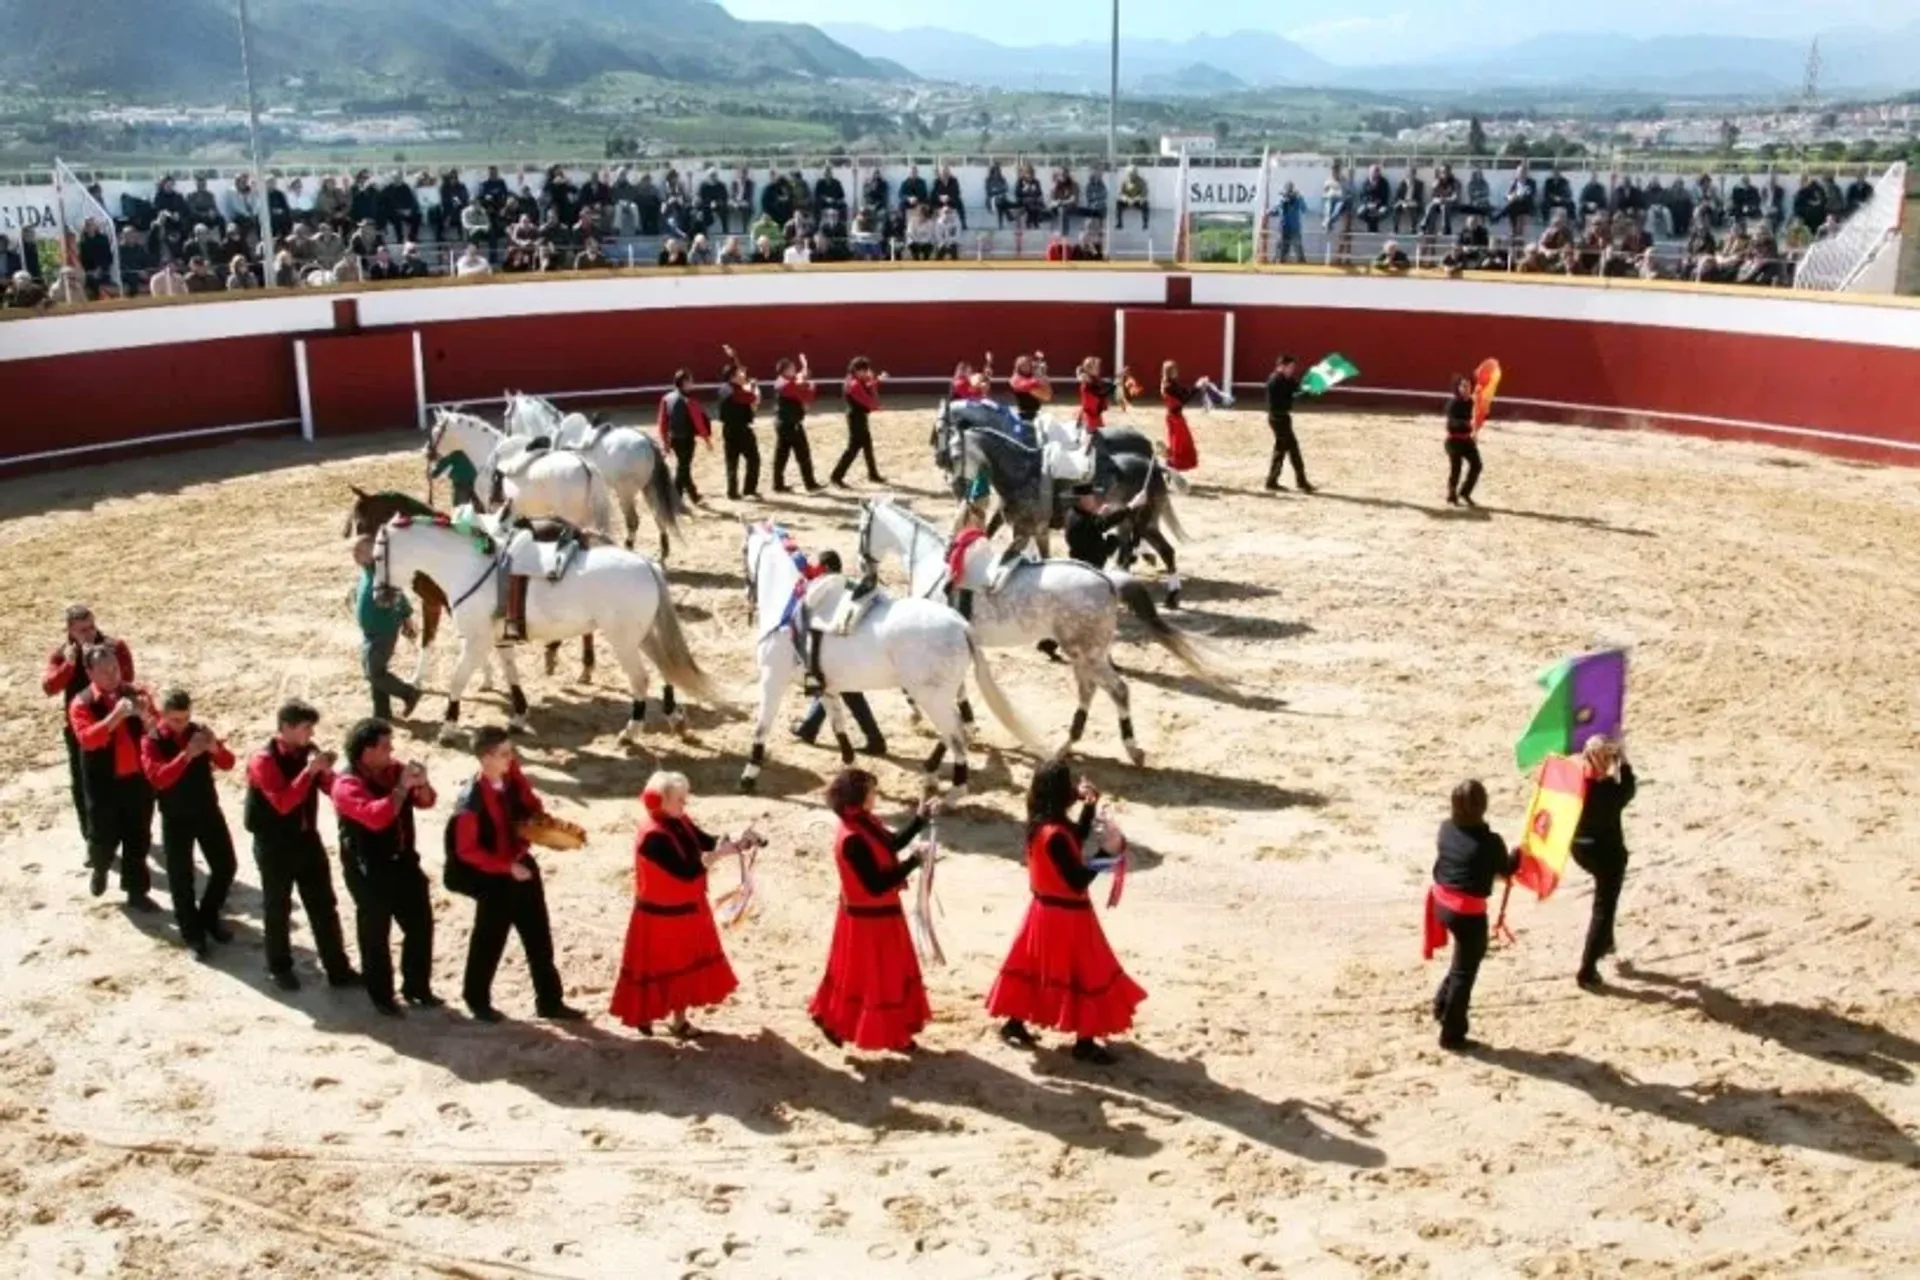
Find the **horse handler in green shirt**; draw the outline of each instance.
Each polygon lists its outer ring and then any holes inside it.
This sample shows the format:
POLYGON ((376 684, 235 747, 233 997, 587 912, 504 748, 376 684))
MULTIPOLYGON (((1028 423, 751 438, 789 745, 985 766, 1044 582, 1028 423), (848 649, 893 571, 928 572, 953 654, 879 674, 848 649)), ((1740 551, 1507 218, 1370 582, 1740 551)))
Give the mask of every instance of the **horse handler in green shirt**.
POLYGON ((402 719, 410 716, 421 697, 419 689, 389 672, 389 668, 399 636, 413 637, 415 632, 410 603, 404 593, 394 591, 386 601, 376 587, 372 552, 373 540, 365 537, 354 544, 354 558, 362 570, 355 598, 356 617, 363 634, 362 653, 363 671, 371 689, 374 717, 392 723, 392 699, 400 699, 402 719))
POLYGON ((434 463, 429 472, 430 480, 445 475, 449 477, 452 488, 452 499, 448 509, 474 504, 476 496, 477 470, 474 464, 463 451, 456 450, 441 457, 434 463))

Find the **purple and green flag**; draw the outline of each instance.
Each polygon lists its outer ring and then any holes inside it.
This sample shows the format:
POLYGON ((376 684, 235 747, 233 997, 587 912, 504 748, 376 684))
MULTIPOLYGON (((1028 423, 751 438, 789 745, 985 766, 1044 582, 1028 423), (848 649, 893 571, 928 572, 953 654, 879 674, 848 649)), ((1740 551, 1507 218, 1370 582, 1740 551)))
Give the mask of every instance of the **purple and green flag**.
POLYGON ((1523 772, 1532 771, 1550 755, 1577 755, 1594 736, 1619 737, 1624 719, 1627 659, 1625 650, 1605 650, 1568 659, 1543 673, 1538 680, 1547 690, 1545 700, 1515 747, 1516 765, 1523 772))

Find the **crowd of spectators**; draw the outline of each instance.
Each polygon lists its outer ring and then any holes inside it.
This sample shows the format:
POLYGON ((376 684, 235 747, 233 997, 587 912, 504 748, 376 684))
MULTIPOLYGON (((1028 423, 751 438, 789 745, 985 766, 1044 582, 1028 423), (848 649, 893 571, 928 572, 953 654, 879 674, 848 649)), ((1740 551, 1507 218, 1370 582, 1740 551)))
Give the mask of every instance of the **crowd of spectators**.
MULTIPOLYGON (((928 176, 915 164, 895 187, 880 169, 849 185, 832 166, 814 175, 781 168, 652 172, 627 167, 593 172, 580 181, 562 165, 509 180, 496 166, 473 188, 458 172, 376 175, 370 170, 315 178, 268 176, 257 193, 245 174, 219 199, 200 176, 185 193, 173 176, 161 180, 150 198, 125 196, 113 224, 89 217, 76 236, 77 267, 61 268, 51 285, 39 278, 30 243, 20 251, 0 237, 0 266, 14 283, 0 299, 8 307, 41 307, 128 292, 159 295, 404 279, 444 273, 459 276, 598 270, 624 266, 758 265, 867 260, 952 260, 984 253, 985 228, 969 229, 969 197, 950 167, 941 165, 928 176)), ((1042 233, 1049 260, 1100 260, 1105 254, 1106 175, 1095 165, 1083 184, 1063 165, 1043 188, 1031 163, 1017 165, 1011 185, 997 162, 989 171, 973 217, 991 216, 993 228, 1042 233)), ((1136 167, 1121 182, 1116 205, 1121 221, 1136 212, 1144 229, 1150 217, 1147 183, 1136 167)))
MULTIPOLYGON (((1359 180, 1336 164, 1323 191, 1322 225, 1327 261, 1393 273, 1431 267, 1453 274, 1469 270, 1775 285, 1790 285, 1796 264, 1808 245, 1831 236, 1873 196, 1873 186, 1861 175, 1842 188, 1833 174, 1809 175, 1790 193, 1777 176, 1767 175, 1762 186, 1747 174, 1725 184, 1710 174, 1664 183, 1656 176, 1643 185, 1636 175, 1590 173, 1580 188, 1556 163, 1542 180, 1524 160, 1497 199, 1480 169, 1472 169, 1464 185, 1448 164, 1437 165, 1430 185, 1417 168, 1392 182, 1376 164, 1359 180), (1379 242, 1369 253, 1356 253, 1357 230, 1379 242)), ((1304 261, 1305 200, 1289 183, 1272 210, 1278 261, 1304 261)))

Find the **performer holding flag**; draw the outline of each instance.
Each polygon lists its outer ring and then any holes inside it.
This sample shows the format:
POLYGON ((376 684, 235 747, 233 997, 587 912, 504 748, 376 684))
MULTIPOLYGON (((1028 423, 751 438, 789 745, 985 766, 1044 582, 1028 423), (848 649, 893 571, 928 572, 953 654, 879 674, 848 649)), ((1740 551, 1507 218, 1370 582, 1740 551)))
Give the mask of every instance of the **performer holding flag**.
POLYGON ((1000 1034, 1008 1044, 1031 1049, 1036 1043, 1028 1022, 1074 1034, 1073 1058, 1106 1066, 1116 1060, 1099 1039, 1127 1031, 1146 992, 1120 968, 1094 912, 1087 889, 1099 873, 1116 864, 1097 859, 1089 863, 1082 852, 1094 822, 1100 793, 1083 779, 1077 787, 1066 760, 1057 756, 1038 767, 1029 788, 1026 856, 1032 899, 1020 931, 987 999, 989 1014, 1007 1019, 1000 1034), (1070 823, 1067 813, 1076 795, 1083 804, 1078 820, 1070 823))
POLYGON ((840 773, 827 788, 827 802, 840 821, 835 850, 841 893, 825 975, 808 1009, 816 1025, 835 1048, 850 1043, 861 1050, 910 1052, 916 1035, 931 1021, 930 1007, 901 901, 901 886, 922 863, 918 854, 899 858, 920 832, 933 811, 933 801, 925 801, 910 821, 896 833, 880 823, 873 813, 878 787, 873 773, 851 768, 840 773))
POLYGON ((1480 1047, 1468 1037, 1468 1012, 1477 973, 1489 945, 1488 904, 1496 878, 1513 876, 1520 867, 1520 856, 1486 825, 1487 793, 1483 783, 1471 779, 1456 786, 1451 794, 1451 816, 1439 829, 1432 885, 1427 894, 1423 956, 1428 959, 1451 938, 1454 950, 1450 967, 1433 998, 1433 1017, 1441 1025, 1440 1047, 1456 1053, 1480 1047))
POLYGON ((1477 429, 1474 421, 1476 402, 1473 380, 1458 374, 1453 381, 1453 393, 1447 405, 1446 451, 1449 462, 1447 505, 1474 507, 1472 495, 1482 473, 1482 463, 1477 444, 1477 429), (1464 485, 1461 479, 1463 467, 1465 471, 1464 485))
POLYGON ((1614 924, 1629 857, 1623 833, 1623 810, 1635 797, 1637 786, 1634 772, 1619 741, 1604 737, 1589 738, 1582 754, 1588 781, 1584 805, 1572 841, 1572 858, 1595 878, 1590 924, 1576 980, 1582 989, 1596 992, 1603 985, 1597 964, 1615 950, 1614 924))

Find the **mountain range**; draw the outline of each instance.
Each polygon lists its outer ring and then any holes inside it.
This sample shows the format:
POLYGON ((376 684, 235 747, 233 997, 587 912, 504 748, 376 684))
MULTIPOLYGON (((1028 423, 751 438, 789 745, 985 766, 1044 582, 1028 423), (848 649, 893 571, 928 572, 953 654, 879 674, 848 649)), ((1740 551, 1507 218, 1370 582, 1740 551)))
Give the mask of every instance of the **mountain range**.
MULTIPOLYGON (((1440 53, 1409 63, 1362 66, 1335 65, 1273 32, 1244 31, 1181 41, 1125 39, 1120 43, 1122 87, 1134 92, 1164 92, 1169 77, 1185 92, 1204 92, 1210 71, 1255 88, 1310 86, 1391 93, 1546 88, 1652 92, 1667 95, 1774 95, 1800 89, 1809 42, 1752 36, 1685 36, 1646 38, 1594 33, 1548 34, 1505 46, 1440 53)), ((898 64, 923 77, 995 88, 1104 93, 1109 81, 1109 45, 1104 41, 1008 48, 966 33, 923 27, 892 32, 869 26, 828 23, 821 29, 851 49, 898 64)), ((1920 22, 1893 31, 1841 30, 1821 36, 1822 89, 1841 92, 1900 92, 1920 87, 1920 22)))
MULTIPOLYGON (((477 92, 568 88, 605 72, 638 72, 673 81, 737 84, 796 78, 901 79, 909 73, 854 52, 808 24, 739 21, 712 0, 250 0, 255 79, 267 85, 292 77, 334 85, 347 76, 384 80, 390 89, 451 88, 477 92)), ((159 96, 195 99, 228 97, 241 80, 237 21, 232 0, 53 0, 0 0, 0 83, 30 83, 52 92, 104 92, 127 99, 159 96)))

